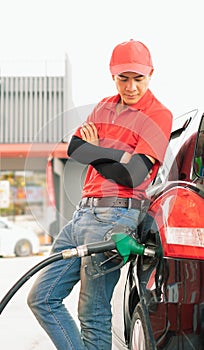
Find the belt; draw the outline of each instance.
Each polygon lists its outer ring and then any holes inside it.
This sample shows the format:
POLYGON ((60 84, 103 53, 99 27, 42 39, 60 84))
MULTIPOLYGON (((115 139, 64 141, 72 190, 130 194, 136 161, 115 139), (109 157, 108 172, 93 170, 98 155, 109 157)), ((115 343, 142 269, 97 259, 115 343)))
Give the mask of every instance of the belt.
POLYGON ((79 204, 79 207, 118 207, 132 209, 137 209, 141 210, 143 201, 141 200, 136 199, 132 198, 127 198, 109 197, 85 197, 84 199, 83 197, 79 204))

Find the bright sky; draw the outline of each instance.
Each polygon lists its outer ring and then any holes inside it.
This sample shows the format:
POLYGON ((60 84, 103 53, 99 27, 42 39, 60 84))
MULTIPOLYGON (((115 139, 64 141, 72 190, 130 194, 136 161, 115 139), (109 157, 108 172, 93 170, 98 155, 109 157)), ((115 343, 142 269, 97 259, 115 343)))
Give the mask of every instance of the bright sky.
POLYGON ((151 51, 155 69, 150 86, 153 93, 177 116, 195 108, 199 108, 204 111, 203 87, 204 75, 203 22, 203 0, 105 0, 101 1, 93 0, 0 0, 1 8, 1 17, 0 24, 1 42, 0 61, 2 74, 6 71, 5 62, 10 63, 10 74, 15 75, 20 62, 24 61, 24 69, 26 70, 26 62, 30 62, 33 67, 41 69, 48 69, 44 61, 63 62, 66 53, 71 64, 73 95, 74 106, 80 106, 95 103, 102 98, 115 93, 115 87, 109 72, 109 61, 113 47, 117 44, 132 38, 144 42, 151 51))

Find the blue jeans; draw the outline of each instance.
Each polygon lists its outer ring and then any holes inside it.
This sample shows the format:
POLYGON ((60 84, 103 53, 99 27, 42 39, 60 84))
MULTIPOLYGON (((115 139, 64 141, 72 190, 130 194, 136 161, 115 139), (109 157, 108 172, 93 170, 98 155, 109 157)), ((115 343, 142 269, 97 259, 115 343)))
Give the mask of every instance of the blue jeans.
MULTIPOLYGON (((39 322, 52 340, 58 350, 110 350, 112 342, 111 327, 111 299, 114 288, 118 281, 120 274, 120 270, 113 271, 92 280, 86 272, 85 265, 89 274, 93 268, 90 256, 82 258, 75 257, 67 260, 60 260, 49 265, 42 270, 35 282, 28 296, 28 304, 39 322), (78 307, 78 316, 80 321, 81 331, 80 331, 63 303, 63 299, 69 295, 75 284, 81 279, 81 284, 78 307)), ((134 209, 118 208, 103 208, 95 207, 93 208, 81 208, 73 213, 73 219, 62 230, 53 244, 52 253, 58 252, 64 249, 75 247, 80 245, 103 240, 107 231, 116 225, 121 224, 136 230, 138 222, 139 211, 134 209)), ((104 259, 104 254, 97 254, 96 258, 99 262, 104 259)))

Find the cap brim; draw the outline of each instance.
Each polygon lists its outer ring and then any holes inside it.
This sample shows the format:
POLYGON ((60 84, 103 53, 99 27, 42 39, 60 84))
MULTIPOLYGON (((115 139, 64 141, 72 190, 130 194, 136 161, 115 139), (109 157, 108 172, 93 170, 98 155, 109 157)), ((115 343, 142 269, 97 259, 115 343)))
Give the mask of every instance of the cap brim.
POLYGON ((120 74, 124 72, 132 72, 137 73, 143 75, 149 75, 153 68, 152 66, 148 66, 136 63, 131 63, 129 64, 124 64, 112 66, 110 64, 110 70, 112 75, 115 75, 120 74))

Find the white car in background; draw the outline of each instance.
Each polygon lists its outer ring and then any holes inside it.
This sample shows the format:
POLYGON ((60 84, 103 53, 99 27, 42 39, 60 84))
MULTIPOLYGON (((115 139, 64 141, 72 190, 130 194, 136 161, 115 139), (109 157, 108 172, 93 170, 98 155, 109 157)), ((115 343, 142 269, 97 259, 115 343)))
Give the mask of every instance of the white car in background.
POLYGON ((36 233, 32 230, 23 228, 11 222, 7 219, 3 217, 0 217, 0 256, 4 257, 9 256, 13 256, 22 257, 29 256, 33 254, 38 254, 40 250, 40 242, 38 237, 36 233))

